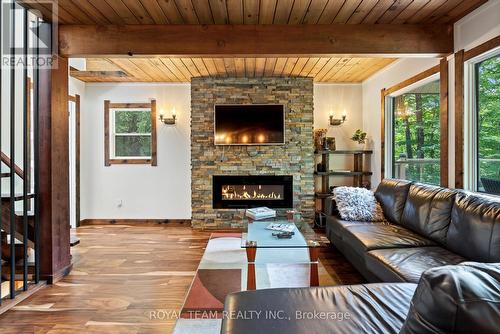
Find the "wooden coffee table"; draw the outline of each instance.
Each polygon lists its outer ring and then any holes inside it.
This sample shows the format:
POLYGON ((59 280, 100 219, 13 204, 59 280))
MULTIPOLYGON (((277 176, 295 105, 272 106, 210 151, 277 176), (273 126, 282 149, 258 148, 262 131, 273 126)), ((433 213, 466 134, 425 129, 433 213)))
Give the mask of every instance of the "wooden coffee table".
POLYGON ((293 221, 278 218, 269 220, 253 221, 249 219, 246 225, 246 231, 242 235, 242 242, 241 247, 246 249, 248 263, 247 282, 247 290, 256 290, 255 261, 256 255, 258 248, 274 249, 301 248, 308 249, 309 254, 310 276, 310 286, 319 286, 318 262, 319 248, 323 245, 319 241, 316 234, 309 223, 304 220, 300 219, 293 221), (265 228, 272 223, 283 223, 294 224, 294 235, 289 239, 279 239, 271 234, 277 232, 265 228))

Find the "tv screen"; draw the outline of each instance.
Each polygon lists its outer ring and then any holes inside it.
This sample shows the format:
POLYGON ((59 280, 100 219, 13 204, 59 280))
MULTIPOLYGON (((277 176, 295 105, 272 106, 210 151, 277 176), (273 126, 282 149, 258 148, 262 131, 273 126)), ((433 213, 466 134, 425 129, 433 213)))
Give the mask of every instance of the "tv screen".
POLYGON ((215 105, 215 145, 275 145, 284 144, 284 105, 215 105))

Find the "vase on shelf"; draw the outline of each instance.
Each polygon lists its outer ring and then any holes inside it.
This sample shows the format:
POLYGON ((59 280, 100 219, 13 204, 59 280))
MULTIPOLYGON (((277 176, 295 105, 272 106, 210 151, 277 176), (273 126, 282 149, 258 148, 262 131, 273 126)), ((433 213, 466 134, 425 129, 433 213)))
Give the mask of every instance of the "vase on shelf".
POLYGON ((357 143, 357 150, 365 150, 366 146, 366 143, 357 143))

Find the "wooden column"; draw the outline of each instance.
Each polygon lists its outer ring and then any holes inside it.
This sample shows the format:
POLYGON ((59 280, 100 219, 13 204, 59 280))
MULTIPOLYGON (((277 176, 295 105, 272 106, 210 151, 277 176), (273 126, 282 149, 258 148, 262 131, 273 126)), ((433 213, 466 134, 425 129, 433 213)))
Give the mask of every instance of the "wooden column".
POLYGON ((464 107, 464 50, 457 51, 454 56, 455 68, 455 121, 455 189, 463 189, 464 185, 463 179, 464 177, 464 107))
POLYGON ((440 185, 443 187, 448 187, 449 180, 448 170, 449 172, 448 159, 449 147, 448 142, 449 138, 448 95, 448 62, 445 56, 440 62, 440 134, 441 132, 440 141, 440 185))
POLYGON ((53 283, 71 271, 69 208, 69 132, 68 109, 68 62, 66 58, 58 57, 58 68, 40 71, 39 96, 39 117, 38 121, 39 131, 39 155, 40 191, 39 195, 40 209, 40 269, 41 279, 53 283))
POLYGON ((381 154, 381 159, 380 163, 381 167, 381 179, 382 181, 385 177, 385 99, 387 94, 385 89, 384 87, 381 91, 381 140, 381 154))

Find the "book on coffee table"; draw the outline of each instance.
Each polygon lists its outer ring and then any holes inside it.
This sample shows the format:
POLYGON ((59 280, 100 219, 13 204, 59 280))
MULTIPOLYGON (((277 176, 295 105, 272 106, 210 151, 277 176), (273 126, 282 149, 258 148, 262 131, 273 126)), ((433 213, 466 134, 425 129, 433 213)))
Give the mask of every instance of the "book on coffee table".
POLYGON ((246 212, 246 216, 254 220, 259 220, 272 218, 276 217, 276 211, 266 207, 256 207, 258 208, 247 209, 246 212))
POLYGON ((284 232, 290 232, 294 231, 295 227, 295 224, 291 223, 270 223, 266 228, 266 229, 275 231, 284 232))

